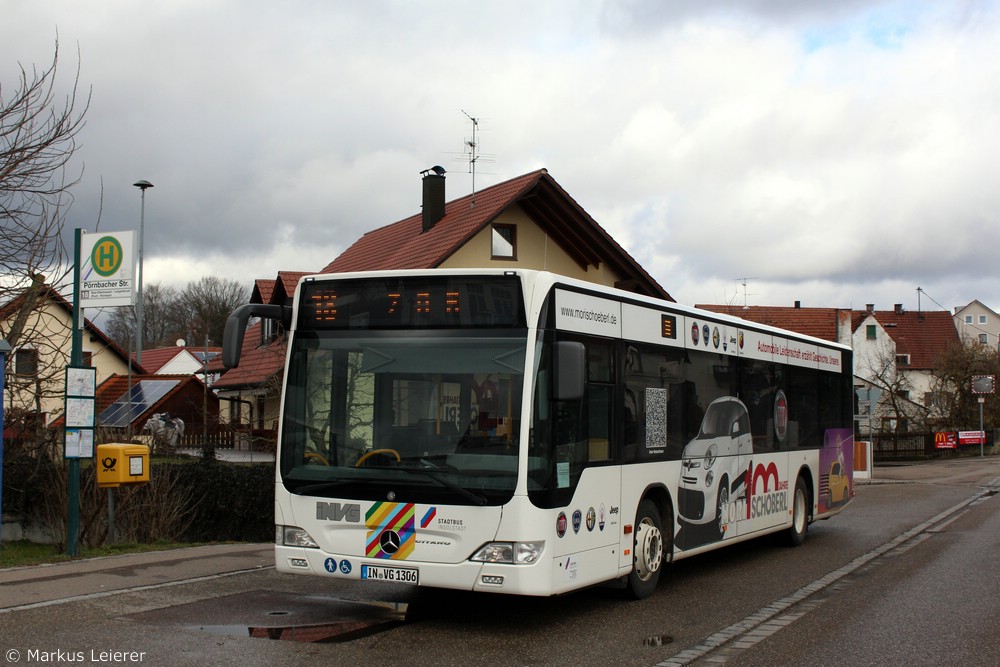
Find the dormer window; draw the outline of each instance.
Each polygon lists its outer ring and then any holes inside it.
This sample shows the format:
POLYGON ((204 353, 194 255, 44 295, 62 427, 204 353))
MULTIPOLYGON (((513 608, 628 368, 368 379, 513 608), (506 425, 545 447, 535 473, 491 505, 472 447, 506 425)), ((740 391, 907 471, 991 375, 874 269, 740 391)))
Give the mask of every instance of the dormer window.
POLYGON ((494 224, 492 227, 492 259, 507 259, 516 260, 516 226, 507 224, 494 224))

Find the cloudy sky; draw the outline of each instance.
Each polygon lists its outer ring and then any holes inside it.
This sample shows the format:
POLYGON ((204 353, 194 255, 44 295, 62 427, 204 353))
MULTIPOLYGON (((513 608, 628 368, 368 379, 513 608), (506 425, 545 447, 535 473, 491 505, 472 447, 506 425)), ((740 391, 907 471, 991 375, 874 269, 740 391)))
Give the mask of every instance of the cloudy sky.
POLYGON ((181 0, 167 2, 4 0, 0 76, 5 96, 20 65, 47 65, 58 33, 61 81, 70 84, 79 56, 80 82, 93 93, 76 163, 85 169, 71 214, 71 226, 95 230, 103 185, 102 231, 137 229, 140 211, 139 178, 155 184, 146 194, 145 279, 181 287, 207 274, 246 282, 284 270, 319 270, 364 232, 419 212, 421 169, 445 165, 449 200, 468 193, 473 185, 462 151, 472 128, 465 111, 481 122, 477 189, 543 167, 680 302, 845 307, 918 307, 951 308, 977 299, 1000 310, 1000 186, 1000 6, 993 1, 791 0, 614 0, 477 2, 181 0))

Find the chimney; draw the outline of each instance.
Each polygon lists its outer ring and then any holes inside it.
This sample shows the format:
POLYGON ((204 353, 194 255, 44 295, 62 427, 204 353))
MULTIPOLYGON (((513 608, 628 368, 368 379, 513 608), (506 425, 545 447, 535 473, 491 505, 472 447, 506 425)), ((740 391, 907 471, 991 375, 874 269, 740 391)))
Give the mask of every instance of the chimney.
POLYGON ((866 310, 868 314, 872 314, 873 313, 875 309, 875 305, 873 304, 866 304, 866 310))
POLYGON ((903 304, 894 304, 894 311, 896 315, 902 315, 904 311, 903 308, 903 304))
POLYGON ((423 177, 422 182, 422 230, 425 232, 431 229, 445 214, 445 169, 439 166, 435 166, 422 172, 423 177))
POLYGON ((794 308, 797 309, 801 309, 801 301, 797 300, 795 301, 794 302, 794 308))

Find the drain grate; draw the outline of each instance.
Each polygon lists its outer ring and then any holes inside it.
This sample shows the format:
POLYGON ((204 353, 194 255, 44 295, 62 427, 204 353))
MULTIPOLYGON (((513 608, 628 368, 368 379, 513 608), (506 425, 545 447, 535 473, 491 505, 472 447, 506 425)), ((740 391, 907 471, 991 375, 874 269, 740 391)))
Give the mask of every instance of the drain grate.
POLYGON ((328 597, 259 590, 210 599, 127 616, 131 620, 153 625, 179 627, 221 635, 304 642, 345 642, 396 627, 404 621, 407 604, 357 602, 328 597))

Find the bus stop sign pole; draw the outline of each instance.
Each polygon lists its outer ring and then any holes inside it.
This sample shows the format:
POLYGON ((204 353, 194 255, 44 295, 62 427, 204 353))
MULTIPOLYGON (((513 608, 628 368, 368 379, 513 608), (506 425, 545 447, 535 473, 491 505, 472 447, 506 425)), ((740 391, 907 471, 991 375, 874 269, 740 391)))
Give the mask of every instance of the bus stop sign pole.
MULTIPOLYGON (((68 490, 67 545, 67 554, 73 557, 78 555, 79 518, 80 508, 80 463, 79 456, 75 456, 68 459, 68 490)), ((81 253, 82 229, 76 227, 74 238, 74 296, 72 316, 72 344, 70 366, 80 366, 82 362, 82 331, 80 327, 81 310, 80 305, 81 253)))
POLYGON ((6 356, 12 350, 10 345, 5 339, 0 339, 0 545, 2 545, 2 498, 3 476, 3 456, 4 452, 3 437, 3 433, 5 429, 4 412, 4 403, 6 356))

